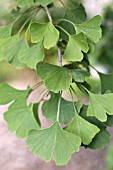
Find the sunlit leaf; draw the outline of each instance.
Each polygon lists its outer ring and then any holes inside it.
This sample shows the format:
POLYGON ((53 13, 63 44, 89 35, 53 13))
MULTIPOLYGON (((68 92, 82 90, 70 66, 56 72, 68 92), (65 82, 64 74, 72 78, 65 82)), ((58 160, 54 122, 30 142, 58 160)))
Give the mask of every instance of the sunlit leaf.
POLYGON ((51 22, 45 23, 44 24, 35 22, 31 24, 30 29, 31 40, 34 44, 35 43, 39 42, 43 40, 44 47, 48 49, 56 45, 57 42, 59 38, 59 33, 58 31, 51 22))
POLYGON ((75 25, 75 28, 77 28, 77 31, 83 32, 90 41, 96 43, 98 42, 102 35, 102 31, 100 27, 101 23, 101 17, 100 16, 96 16, 94 17, 88 21, 81 24, 75 25))
POLYGON ((57 165, 63 165, 67 164, 70 158, 71 158, 71 154, 72 154, 79 151, 79 147, 81 143, 81 141, 79 137, 73 134, 67 132, 63 130, 57 121, 53 124, 53 125, 46 129, 36 130, 31 130, 29 133, 27 141, 27 144, 31 151, 36 155, 43 158, 46 162, 47 162, 51 161, 52 157, 53 153, 54 154, 54 158, 57 165))
POLYGON ((89 108, 88 106, 87 116, 94 116, 99 120, 103 122, 106 122, 107 120, 107 114, 109 115, 113 115, 113 105, 112 103, 113 99, 113 95, 112 93, 100 95, 101 94, 94 94, 90 92, 89 93, 90 99, 89 108))
POLYGON ((83 59, 83 55, 82 51, 86 53, 87 53, 89 49, 88 44, 86 38, 83 33, 81 33, 77 35, 71 35, 69 36, 69 40, 66 50, 64 54, 64 59, 68 60, 69 61, 81 61, 83 59))

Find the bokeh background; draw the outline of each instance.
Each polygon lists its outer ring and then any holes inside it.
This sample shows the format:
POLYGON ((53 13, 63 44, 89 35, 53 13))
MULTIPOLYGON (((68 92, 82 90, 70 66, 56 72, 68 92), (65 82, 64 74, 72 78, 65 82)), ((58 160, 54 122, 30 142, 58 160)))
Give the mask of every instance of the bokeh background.
MULTIPOLYGON (((112 138, 110 145, 104 149, 99 151, 95 151, 88 149, 81 148, 80 152, 73 155, 71 160, 70 160, 68 165, 63 167, 56 167, 54 161, 50 163, 46 163, 41 159, 36 157, 30 152, 29 152, 24 139, 17 139, 15 134, 10 134, 7 129, 7 125, 3 119, 3 112, 7 110, 8 105, 4 106, 0 106, 0 170, 58 170, 70 170, 68 169, 75 170, 113 170, 113 147, 112 138)), ((103 72, 113 72, 113 4, 112 0, 83 0, 84 5, 86 8, 87 13, 89 18, 95 15, 101 15, 103 19, 103 37, 100 42, 96 47, 96 51, 90 58, 91 63, 99 70, 103 72)), ((22 70, 18 70, 4 61, 5 62, 0 62, 0 82, 4 81, 8 83, 14 87, 20 89, 25 89, 29 85, 34 85, 38 81, 38 77, 36 75, 35 71, 27 68, 22 70)), ((0 0, 0 25, 4 25, 9 23, 13 20, 11 13, 10 13, 16 4, 13 0, 0 0)), ((96 81, 94 90, 98 90, 98 80, 96 81)), ((52 61, 51 55, 52 54, 48 54, 48 59, 52 61)), ((44 118, 42 117, 43 124, 46 123, 44 118)), ((113 130, 109 129, 111 132, 113 135, 113 130)), ((95 75, 96 73, 92 70, 95 75)))

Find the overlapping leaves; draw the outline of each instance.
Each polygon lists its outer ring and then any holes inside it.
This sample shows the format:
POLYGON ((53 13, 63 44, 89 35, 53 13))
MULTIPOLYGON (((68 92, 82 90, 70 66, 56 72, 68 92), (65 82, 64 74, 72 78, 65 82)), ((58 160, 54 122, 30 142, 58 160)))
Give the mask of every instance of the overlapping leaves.
POLYGON ((15 130, 17 137, 18 137, 22 138, 27 136, 29 131, 30 130, 34 128, 36 129, 39 128, 38 121, 37 123, 38 118, 38 114, 36 117, 36 115, 33 110, 33 107, 35 106, 32 105, 28 107, 26 103, 28 92, 28 90, 17 90, 10 86, 4 83, 3 82, 0 86, 0 104, 6 104, 10 102, 13 102, 6 113, 5 112, 4 117, 7 122, 9 131, 14 132, 15 130), (33 115, 35 114, 35 116, 33 115))

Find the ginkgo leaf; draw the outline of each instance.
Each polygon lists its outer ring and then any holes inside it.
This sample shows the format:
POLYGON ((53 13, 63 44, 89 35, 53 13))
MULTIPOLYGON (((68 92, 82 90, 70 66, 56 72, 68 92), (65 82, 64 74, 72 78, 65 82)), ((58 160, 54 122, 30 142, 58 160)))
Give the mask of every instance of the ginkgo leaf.
POLYGON ((56 0, 35 0, 36 3, 43 6, 46 6, 55 1, 56 0))
POLYGON ((37 44, 32 47, 31 47, 24 51, 19 55, 19 58, 20 62, 26 64, 29 68, 34 69, 36 69, 36 66, 38 62, 43 61, 44 57, 44 49, 42 43, 42 42, 38 44, 37 44))
POLYGON ((4 60, 5 58, 4 51, 5 51, 7 46, 9 45, 9 47, 11 43, 12 44, 18 41, 19 39, 20 38, 16 35, 8 38, 2 39, 0 39, 0 61, 4 60))
MULTIPOLYGON (((88 148, 96 150, 99 149, 103 149, 104 148, 110 143, 111 135, 104 127, 103 130, 102 128, 98 134, 97 134, 93 140, 88 146, 88 148)), ((86 147, 87 149, 87 146, 86 147)))
POLYGON ((107 114, 109 115, 113 115, 113 105, 112 103, 113 99, 113 95, 112 93, 100 95, 101 94, 94 94, 90 92, 88 92, 90 97, 90 101, 89 106, 87 112, 87 116, 94 116, 99 120, 102 122, 106 122, 107 120, 107 114))
POLYGON ((100 131, 98 127, 92 124, 84 119, 80 116, 78 114, 75 109, 75 115, 73 121, 64 129, 67 131, 71 133, 73 133, 80 137, 82 141, 83 144, 88 145, 99 131, 100 131))
POLYGON ((17 3, 19 7, 24 7, 26 5, 33 5, 33 0, 16 0, 17 3))
POLYGON ((54 26, 51 22, 45 23, 44 24, 35 22, 31 24, 30 29, 31 40, 34 44, 35 43, 39 42, 43 40, 44 47, 48 49, 56 45, 57 42, 59 38, 59 32, 54 26))
POLYGON ((78 5, 80 6, 74 8, 73 10, 73 8, 71 9, 72 8, 68 9, 67 7, 64 18, 68 20, 74 22, 72 23, 78 24, 83 23, 81 22, 85 21, 86 17, 86 13, 84 8, 82 4, 78 5))
POLYGON ((7 25, 9 26, 1 26, 0 29, 0 39, 7 38, 11 36, 11 25, 7 25))
POLYGON ((5 83, 1 83, 0 86, 0 104, 3 105, 8 103, 14 100, 16 100, 14 101, 21 99, 19 98, 24 98, 24 95, 27 99, 28 91, 29 90, 18 90, 5 83))
POLYGON ((102 149, 106 147, 110 142, 111 135, 110 134, 107 130, 106 128, 106 124, 101 122, 97 119, 94 117, 87 116, 87 108, 89 107, 85 106, 84 106, 81 111, 80 114, 80 116, 89 122, 97 126, 100 130, 98 134, 96 134, 96 135, 93 139, 91 143, 88 145, 84 145, 86 149, 87 148, 94 149, 94 150, 97 149, 102 149))
POLYGON ((90 41, 96 43, 98 42, 102 35, 102 31, 100 27, 101 23, 101 17, 100 16, 96 16, 94 17, 88 21, 81 24, 77 24, 76 23, 75 28, 78 30, 76 31, 83 32, 90 41))
POLYGON ((19 102, 14 102, 14 104, 12 104, 9 108, 9 110, 5 113, 4 114, 4 118, 7 122, 9 131, 12 132, 16 131, 16 135, 18 138, 22 138, 27 137, 29 130, 34 129, 38 129, 39 127, 39 126, 35 118, 33 111, 33 105, 32 105, 29 107, 27 107, 26 102, 26 98, 21 98, 17 101, 19 102))
MULTIPOLYGON (((44 102, 42 106, 42 112, 44 116, 45 116, 47 120, 51 120, 54 121, 56 120, 58 107, 60 93, 56 94, 55 93, 51 93, 51 98, 47 101, 44 102)), ((65 99, 61 98, 60 107, 60 113, 59 118, 60 122, 65 123, 69 122, 74 116, 74 113, 73 102, 67 101, 65 99)))
POLYGON ((77 82, 84 82, 85 81, 85 77, 89 77, 90 75, 91 74, 87 71, 80 69, 73 69, 71 70, 73 79, 77 82))
POLYGON ((81 143, 81 141, 79 137, 73 134, 67 132, 62 129, 59 124, 57 120, 53 125, 46 129, 36 130, 31 130, 28 135, 27 144, 31 151, 36 155, 42 158, 47 162, 51 161, 52 157, 53 154, 54 156, 54 158, 57 165, 63 165, 67 164, 70 158, 71 158, 71 154, 72 154, 79 151, 79 147, 81 143))
POLYGON ((99 73, 100 78, 101 82, 101 87, 102 93, 104 93, 108 90, 111 90, 109 91, 113 92, 113 73, 107 74, 105 74, 99 73))
POLYGON ((40 78, 45 82, 45 85, 49 91, 51 91, 55 93, 57 93, 62 90, 68 90, 72 81, 72 77, 70 72, 71 71, 66 68, 62 67, 61 67, 47 63, 43 62, 41 62, 37 64, 37 73, 40 78))
POLYGON ((27 48, 28 48, 28 45, 25 38, 23 38, 23 39, 16 42, 11 43, 7 45, 8 44, 5 45, 4 50, 4 59, 6 60, 13 65, 17 67, 15 68, 21 68, 25 66, 24 64, 20 63, 19 58, 20 52, 22 54, 23 51, 27 48))
POLYGON ((81 61, 83 59, 83 55, 82 51, 87 53, 89 49, 88 44, 86 38, 83 33, 79 33, 81 34, 74 35, 70 35, 69 37, 69 41, 66 49, 64 55, 64 59, 68 60, 69 61, 81 61), (73 50, 73 54, 72 52, 73 50))

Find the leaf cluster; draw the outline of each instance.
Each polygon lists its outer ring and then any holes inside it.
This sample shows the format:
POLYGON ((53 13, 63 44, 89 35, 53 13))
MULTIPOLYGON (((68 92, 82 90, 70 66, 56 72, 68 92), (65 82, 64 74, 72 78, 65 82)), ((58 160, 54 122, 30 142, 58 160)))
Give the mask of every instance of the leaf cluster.
POLYGON ((89 54, 93 53, 95 49, 95 44, 98 42, 102 35, 101 24, 101 16, 95 16, 87 21, 85 9, 84 9, 83 5, 74 0, 68 1, 58 0, 60 1, 50 0, 16 0, 18 7, 17 18, 9 25, 0 27, 0 61, 5 60, 16 67, 21 69, 27 66, 30 68, 35 70, 37 75, 43 80, 35 85, 25 90, 18 90, 5 83, 0 83, 0 104, 2 105, 12 102, 8 110, 3 116, 7 123, 9 131, 16 132, 17 137, 22 138, 27 138, 27 144, 30 150, 36 155, 43 158, 47 162, 51 161, 53 155, 54 155, 54 159, 57 165, 63 165, 67 164, 73 153, 78 152, 81 146, 93 149, 100 149, 105 147, 110 141, 110 134, 107 130, 107 126, 113 126, 113 107, 112 103, 113 99, 113 93, 112 83, 104 84, 105 81, 109 82, 113 75, 104 75, 100 73, 101 89, 100 94, 91 93, 91 85, 88 83, 87 78, 91 77, 90 71, 89 54), (46 89, 43 89, 44 95, 37 104, 35 98, 30 105, 27 105, 27 100, 29 96, 34 90, 42 85, 43 83, 46 89), (45 62, 47 50, 52 51, 53 48, 56 54, 58 50, 58 55, 59 65, 55 63, 53 64, 45 62), (42 113, 46 118, 48 120, 52 122, 51 126, 45 129, 41 128, 41 124, 38 112, 39 105, 41 107, 42 113), (89 100, 86 105, 79 95, 77 95, 77 87, 80 93, 84 94, 85 98, 89 100), (14 30, 16 24, 17 24, 22 17, 25 18, 24 23, 17 27, 16 33, 14 30), (66 100, 63 94, 65 90, 71 96, 71 100, 66 100), (42 14, 48 18, 48 20, 43 19, 39 22, 38 17, 42 14), (59 11, 63 14, 59 16, 59 11))

